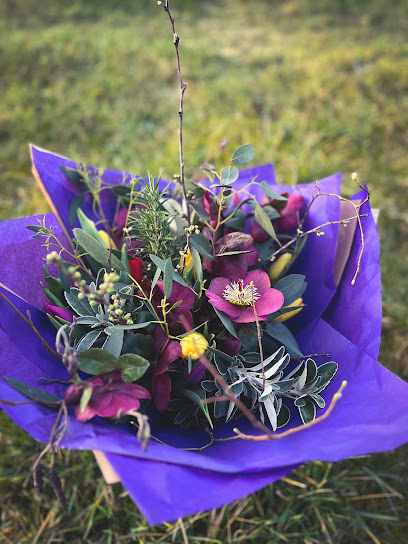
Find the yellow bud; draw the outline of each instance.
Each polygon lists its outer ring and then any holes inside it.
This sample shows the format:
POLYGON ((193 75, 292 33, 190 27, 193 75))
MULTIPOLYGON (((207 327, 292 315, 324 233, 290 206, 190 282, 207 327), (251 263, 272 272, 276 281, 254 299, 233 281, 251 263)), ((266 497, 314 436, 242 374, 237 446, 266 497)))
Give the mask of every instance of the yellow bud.
POLYGON ((192 360, 200 359, 200 356, 204 354, 208 347, 208 342, 205 337, 201 333, 194 332, 187 335, 181 339, 180 344, 182 348, 182 357, 187 358, 190 356, 192 360))
POLYGON ((289 264, 292 258, 292 254, 288 253, 284 253, 278 257, 276 261, 274 261, 269 269, 269 276, 272 281, 276 281, 281 275, 284 270, 289 264))
POLYGON ((104 243, 108 248, 117 249, 116 245, 106 231, 102 230, 98 230, 98 233, 102 239, 102 240, 104 243))
MULTIPOLYGON (((190 267, 194 266, 194 261, 189 248, 184 262, 184 270, 188 270, 190 267)), ((183 263, 183 257, 181 257, 180 262, 180 267, 182 267, 183 263)))
MULTIPOLYGON (((283 314, 275 318, 274 321, 281 322, 281 323, 289 319, 301 311, 302 308, 296 308, 298 309, 283 314)), ((292 303, 287 306, 288 307, 294 307, 301 306, 303 305, 303 301, 302 297, 300 297, 297 299, 292 303)))

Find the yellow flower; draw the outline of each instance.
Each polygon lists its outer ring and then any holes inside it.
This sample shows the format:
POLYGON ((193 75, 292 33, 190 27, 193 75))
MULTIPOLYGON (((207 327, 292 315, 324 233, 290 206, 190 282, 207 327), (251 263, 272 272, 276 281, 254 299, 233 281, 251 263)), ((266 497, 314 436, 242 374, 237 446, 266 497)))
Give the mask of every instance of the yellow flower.
POLYGON ((117 249, 116 245, 106 231, 102 230, 98 230, 98 233, 103 241, 107 248, 117 249))
POLYGON ((292 254, 288 253, 284 253, 275 260, 269 269, 268 273, 270 278, 272 282, 276 281, 281 275, 284 270, 289 264, 292 258, 292 254))
MULTIPOLYGON (((301 311, 301 307, 295 310, 285 313, 275 318, 274 321, 281 322, 281 323, 289 319, 301 311)), ((284 308, 301 306, 303 305, 303 301, 302 297, 300 297, 284 308)))
POLYGON ((198 359, 204 354, 208 347, 208 342, 205 337, 201 334, 196 332, 192 332, 181 339, 180 344, 182 348, 182 357, 187 359, 190 356, 192 360, 198 359))

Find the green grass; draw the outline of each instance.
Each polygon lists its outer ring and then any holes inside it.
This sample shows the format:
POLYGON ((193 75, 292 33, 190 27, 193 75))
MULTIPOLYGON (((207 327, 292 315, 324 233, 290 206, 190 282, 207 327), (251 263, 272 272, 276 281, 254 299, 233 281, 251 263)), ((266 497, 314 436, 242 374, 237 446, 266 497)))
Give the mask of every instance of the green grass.
MULTIPOLYGON (((238 144, 254 143, 257 163, 274 162, 280 183, 311 181, 343 170, 346 180, 357 169, 361 180, 371 186, 373 205, 381 208, 379 225, 382 247, 384 330, 380 362, 406 379, 408 375, 407 311, 408 233, 408 44, 408 6, 403 2, 341 0, 215 1, 172 0, 181 45, 182 69, 188 87, 185 97, 185 161, 190 176, 205 159, 223 167, 238 144), (221 155, 215 149, 224 137, 229 143, 221 155)), ((154 0, 74 0, 67 2, 12 0, 0 4, 0 192, 0 218, 7 218, 43 212, 49 209, 31 177, 28 147, 29 141, 82 162, 133 172, 171 175, 178 170, 178 93, 172 37, 168 21, 154 0)), ((407 528, 407 447, 398 451, 332 465, 312 463, 279 482, 230 507, 183 520, 190 542, 239 542, 342 543, 375 542, 396 544, 404 541, 407 528)), ((0 542, 79 542, 184 542, 179 524, 149 528, 121 487, 103 485, 90 453, 64 453, 60 457, 69 504, 67 514, 55 503, 50 489, 39 495, 29 477, 30 466, 40 447, 0 414, 0 482, 0 542)), ((352 194, 352 182, 346 181, 345 194, 352 194)))

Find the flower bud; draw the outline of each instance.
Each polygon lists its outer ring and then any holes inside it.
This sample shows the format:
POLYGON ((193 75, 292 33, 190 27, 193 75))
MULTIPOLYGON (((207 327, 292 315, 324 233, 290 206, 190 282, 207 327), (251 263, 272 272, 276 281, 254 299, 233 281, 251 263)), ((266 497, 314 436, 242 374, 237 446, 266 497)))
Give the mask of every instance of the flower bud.
MULTIPOLYGON (((302 310, 302 308, 298 308, 294 310, 293 311, 287 312, 275 318, 274 321, 280 322, 280 323, 284 322, 292 317, 298 313, 302 310)), ((287 306, 288 307, 296 307, 301 306, 303 305, 303 301, 302 297, 300 297, 297 299, 292 303, 287 306)))
POLYGON ((190 356, 192 360, 200 359, 200 356, 204 354, 208 347, 208 342, 205 337, 201 334, 196 332, 192 332, 181 339, 180 343, 182 350, 181 356, 186 359, 190 356))
POLYGON ((288 266, 292 258, 292 254, 286 252, 279 256, 272 264, 269 269, 268 273, 270 278, 272 282, 276 281, 281 275, 286 267, 288 266))

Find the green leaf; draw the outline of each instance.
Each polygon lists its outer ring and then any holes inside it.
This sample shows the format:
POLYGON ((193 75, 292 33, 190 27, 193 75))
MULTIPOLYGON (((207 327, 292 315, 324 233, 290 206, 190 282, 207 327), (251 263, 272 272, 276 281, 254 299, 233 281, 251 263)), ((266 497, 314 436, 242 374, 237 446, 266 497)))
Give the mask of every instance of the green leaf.
POLYGON ((142 377, 149 368, 150 364, 146 359, 138 355, 129 353, 120 356, 117 362, 121 372, 122 379, 126 382, 132 382, 136 381, 142 377))
POLYGON ((77 228, 72 230, 78 242, 89 255, 104 267, 110 262, 112 268, 118 271, 126 272, 126 269, 119 259, 105 246, 100 243, 94 238, 81 229, 77 228))
POLYGON ((121 259, 120 259, 127 273, 123 272, 120 273, 120 282, 124 283, 126 285, 133 285, 133 282, 130 276, 129 277, 130 273, 129 261, 128 256, 126 250, 126 244, 124 244, 121 251, 121 259))
POLYGON ((164 289, 164 294, 166 299, 168 299, 171 295, 173 284, 173 278, 174 268, 171 259, 166 259, 164 267, 163 279, 164 289))
MULTIPOLYGON (((149 255, 149 256, 153 263, 163 272, 164 272, 165 262, 164 260, 152 254, 149 255)), ((184 280, 178 272, 174 271, 173 272, 173 280, 182 285, 186 287, 188 287, 187 283, 184 280)))
POLYGON ((46 281, 49 290, 59 301, 65 305, 64 292, 65 290, 60 278, 56 278, 50 275, 44 265, 44 277, 46 281))
POLYGON ((70 180, 81 188, 85 188, 86 186, 85 182, 83 181, 83 177, 81 173, 74 169, 68 167, 62 166, 60 166, 60 169, 70 180))
POLYGON ((225 225, 231 228, 233 228, 239 230, 243 230, 245 226, 246 220, 246 218, 242 211, 243 210, 238 209, 231 218, 226 221, 225 225))
POLYGON ((238 148, 234 153, 232 157, 232 160, 236 165, 241 166, 246 164, 254 158, 255 152, 254 146, 251 144, 247 144, 238 148))
POLYGON ((276 234, 269 217, 267 214, 257 202, 255 208, 255 218, 262 228, 280 245, 281 245, 279 241, 276 236, 276 234))
POLYGON ((197 281, 202 282, 203 280, 203 271, 202 264, 200 256, 198 252, 195 248, 191 246, 190 249, 191 254, 193 259, 194 267, 196 274, 197 281))
POLYGON ((239 175, 239 170, 234 166, 228 166, 222 170, 221 176, 221 180, 223 185, 229 185, 236 181, 238 179, 239 175))
POLYGON ((4 380, 16 390, 24 395, 29 398, 36 401, 53 402, 60 402, 61 399, 44 391, 43 391, 13 378, 5 377, 4 376, 4 380))
POLYGON ((105 349, 97 348, 91 348, 80 352, 79 357, 80 369, 85 372, 92 375, 99 375, 113 370, 117 365, 117 357, 105 349))
POLYGON ((288 197, 285 197, 277 193, 270 188, 269 184, 265 181, 264 181, 259 184, 263 190, 265 194, 274 200, 286 201, 288 197))
POLYGON ((87 297, 82 299, 78 299, 78 295, 81 291, 79 289, 71 287, 70 291, 65 293, 65 297, 70 307, 80 316, 95 316, 95 311, 90 305, 87 297))
POLYGON ((152 336, 139 333, 134 334, 129 334, 125 335, 122 351, 123 354, 133 354, 138 355, 148 360, 152 360, 154 349, 154 345, 152 336))
POLYGON ((229 317, 228 315, 214 307, 213 308, 217 315, 223 324, 227 331, 235 337, 238 338, 234 325, 232 321, 229 317))
POLYGON ((207 238, 203 234, 193 234, 190 239, 190 244, 204 257, 210 260, 215 260, 215 257, 213 256, 213 252, 211 244, 207 238))
MULTIPOLYGON (((192 390, 184 389, 180 389, 175 392, 177 393, 186 398, 187 398, 192 401, 200 407, 208 421, 211 427, 212 428, 213 428, 213 424, 209 414, 208 406, 203 404, 199 395, 193 391, 192 390)), ((203 395, 205 395, 205 393, 203 390, 203 395)))
POLYGON ((320 383, 318 384, 318 388, 313 393, 319 393, 325 389, 335 375, 338 369, 338 364, 332 361, 320 365, 317 369, 317 374, 321 379, 320 383))
POLYGON ((291 274, 279 280, 274 286, 274 288, 280 291, 284 296, 284 302, 283 306, 287 306, 292 303, 304 293, 306 285, 305 284, 305 276, 298 274, 291 274))
POLYGON ((57 307, 65 309, 66 307, 54 294, 41 283, 41 287, 49 302, 53 305, 57 306, 57 307))
POLYGON ((272 321, 266 325, 266 331, 268 335, 282 343, 286 348, 289 353, 297 357, 303 357, 296 340, 292 334, 286 326, 282 323, 272 321))
POLYGON ((316 407, 314 403, 310 400, 305 398, 305 402, 297 405, 302 421, 305 424, 309 422, 314 420, 316 416, 316 407))
POLYGON ((99 233, 94 222, 87 217, 80 207, 77 210, 77 216, 80 222, 82 228, 85 233, 89 235, 105 247, 107 247, 105 243, 99 233))
POLYGON ((50 320, 54 327, 58 330, 60 329, 62 325, 71 325, 71 323, 62 319, 63 318, 58 317, 57 319, 52 316, 49 314, 47 314, 48 319, 50 320))
POLYGON ((69 226, 72 227, 76 220, 78 216, 78 211, 82 206, 84 202, 85 196, 84 194, 79 194, 73 198, 69 205, 68 218, 69 226))
MULTIPOLYGON (((117 357, 119 357, 121 353, 123 343, 124 335, 124 329, 118 327, 110 328, 110 333, 107 340, 104 345, 103 348, 111 353, 117 357)), ((105 328, 105 333, 107 330, 105 328)))
POLYGON ((92 396, 93 390, 92 386, 85 386, 82 393, 80 401, 80 412, 84 412, 92 396))
POLYGON ((211 216, 210 215, 205 209, 205 208, 201 206, 194 202, 191 202, 190 200, 189 205, 199 216, 199 217, 205 221, 209 221, 211 216))
POLYGON ((91 348, 91 347, 96 341, 99 337, 102 331, 100 330, 93 330, 83 336, 75 348, 79 351, 83 351, 91 348))
POLYGON ((286 405, 282 404, 282 405, 277 418, 277 429, 283 427, 289 422, 290 418, 290 411, 286 405))

